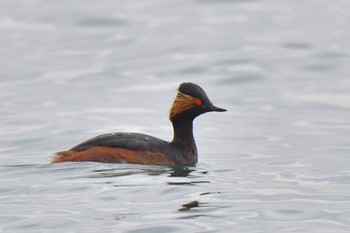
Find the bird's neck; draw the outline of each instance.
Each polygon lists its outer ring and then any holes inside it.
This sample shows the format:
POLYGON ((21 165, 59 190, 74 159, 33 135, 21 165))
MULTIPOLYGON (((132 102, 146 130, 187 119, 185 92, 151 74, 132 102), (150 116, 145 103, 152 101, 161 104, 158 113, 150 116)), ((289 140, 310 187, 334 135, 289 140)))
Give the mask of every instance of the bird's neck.
POLYGON ((196 162, 197 162, 197 150, 193 134, 193 120, 191 119, 188 120, 184 119, 186 120, 176 121, 172 121, 174 133, 174 137, 171 143, 173 145, 178 148, 185 151, 184 155, 187 157, 192 157, 190 158, 196 162))

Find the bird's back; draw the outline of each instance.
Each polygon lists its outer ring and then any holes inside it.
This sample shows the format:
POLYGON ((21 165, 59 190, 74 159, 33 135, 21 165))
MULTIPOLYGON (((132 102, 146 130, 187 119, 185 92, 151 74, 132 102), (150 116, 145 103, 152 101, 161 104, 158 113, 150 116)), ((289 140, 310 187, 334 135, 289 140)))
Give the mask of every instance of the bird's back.
POLYGON ((168 142, 148 135, 137 133, 112 133, 108 134, 104 134, 93 138, 81 143, 67 151, 58 152, 55 156, 53 162, 80 161, 109 162, 124 163, 147 164, 162 165, 173 165, 175 164, 172 158, 172 154, 177 154, 177 151, 171 152, 172 148, 168 142))

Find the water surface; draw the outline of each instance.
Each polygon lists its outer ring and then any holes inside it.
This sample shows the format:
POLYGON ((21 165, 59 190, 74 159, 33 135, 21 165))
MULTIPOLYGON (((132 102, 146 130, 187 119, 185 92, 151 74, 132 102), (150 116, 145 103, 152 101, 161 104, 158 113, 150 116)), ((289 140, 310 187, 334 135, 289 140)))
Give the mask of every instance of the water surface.
POLYGON ((350 31, 349 2, 324 0, 312 1, 229 1, 200 0, 194 1, 48 1, 43 0, 23 1, 17 0, 0 2, 0 178, 0 232, 250 232, 349 232, 350 226, 350 82, 349 75, 350 31), (132 131, 145 133, 167 140, 172 139, 172 129, 167 115, 178 85, 185 81, 195 82, 203 87, 214 104, 229 109, 224 113, 212 113, 201 116, 195 122, 195 135, 199 152, 199 164, 195 167, 168 167, 89 163, 72 163, 50 164, 51 157, 54 152, 67 149, 95 135, 116 131, 132 131))

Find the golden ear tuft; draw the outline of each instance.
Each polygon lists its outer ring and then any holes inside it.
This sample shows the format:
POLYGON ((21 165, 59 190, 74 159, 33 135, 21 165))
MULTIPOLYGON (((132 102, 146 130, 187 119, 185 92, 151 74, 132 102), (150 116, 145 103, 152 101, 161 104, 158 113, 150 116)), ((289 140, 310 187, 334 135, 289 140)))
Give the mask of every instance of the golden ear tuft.
POLYGON ((202 102, 200 99, 178 92, 178 93, 170 110, 170 119, 174 118, 174 117, 183 112, 197 105, 198 106, 202 104, 202 102))

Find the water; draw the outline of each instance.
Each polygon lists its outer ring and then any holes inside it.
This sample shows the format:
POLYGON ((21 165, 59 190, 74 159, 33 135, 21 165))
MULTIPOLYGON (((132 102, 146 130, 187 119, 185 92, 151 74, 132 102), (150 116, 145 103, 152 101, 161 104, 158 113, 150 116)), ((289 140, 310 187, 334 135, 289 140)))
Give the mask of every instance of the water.
POLYGON ((30 1, 1 1, 0 6, 0 178, 0 232, 250 232, 349 232, 350 228, 350 81, 349 77, 350 32, 349 1, 281 1, 273 0, 255 1, 215 0, 179 1, 55 1, 34 0, 30 1), (171 140, 172 133, 167 114, 178 85, 185 80, 201 84, 215 105, 229 109, 226 113, 212 113, 201 116, 195 122, 195 135, 199 152, 199 162, 196 167, 186 168, 90 163, 73 163, 51 164, 50 159, 54 152, 67 149, 84 140, 99 134, 116 131, 136 131, 171 140))

